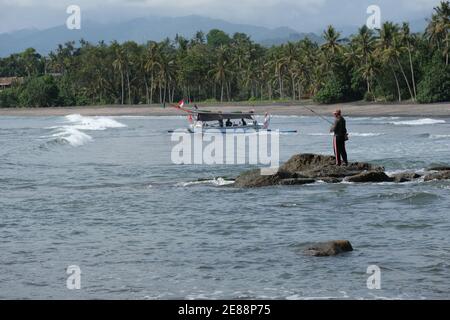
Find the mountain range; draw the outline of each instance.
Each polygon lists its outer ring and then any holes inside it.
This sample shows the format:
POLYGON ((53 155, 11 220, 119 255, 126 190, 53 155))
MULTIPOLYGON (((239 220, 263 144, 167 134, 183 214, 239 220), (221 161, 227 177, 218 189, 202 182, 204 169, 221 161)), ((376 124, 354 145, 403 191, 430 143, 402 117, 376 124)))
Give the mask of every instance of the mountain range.
MULTIPOLYGON (((161 41, 168 37, 174 39, 177 34, 189 39, 193 37, 197 31, 202 31, 206 34, 212 29, 220 29, 231 35, 237 32, 245 33, 250 36, 252 40, 265 46, 279 45, 285 43, 298 41, 307 37, 311 40, 319 43, 323 42, 322 36, 315 33, 302 33, 288 27, 281 27, 272 29, 265 27, 246 24, 231 23, 223 20, 194 15, 179 17, 172 17, 152 16, 117 22, 101 23, 90 21, 83 21, 80 30, 70 30, 64 25, 54 27, 43 30, 29 29, 0 34, 0 57, 4 57, 13 53, 17 53, 31 47, 35 48, 40 54, 46 55, 60 44, 70 41, 78 42, 81 38, 94 44, 100 41, 110 42, 116 40, 121 43, 130 40, 143 44, 150 40, 161 41)), ((357 32, 358 26, 336 26, 337 30, 341 33, 343 37, 347 37, 357 32)), ((425 19, 419 19, 410 22, 412 32, 419 32, 423 31, 427 23, 425 19)))
POLYGON ((220 29, 231 35, 237 32, 247 33, 254 41, 266 46, 277 45, 290 41, 297 41, 307 37, 316 42, 321 42, 321 38, 313 33, 300 33, 288 27, 281 27, 273 29, 253 25, 232 23, 222 20, 193 15, 181 17, 165 17, 155 16, 140 18, 122 22, 114 22, 102 24, 90 21, 83 21, 80 30, 69 30, 65 25, 53 27, 45 30, 29 29, 0 34, 0 56, 5 56, 22 51, 30 47, 34 48, 41 54, 47 54, 59 45, 69 41, 78 41, 82 39, 94 43, 101 41, 110 42, 114 40, 121 42, 132 40, 142 44, 150 40, 161 41, 168 37, 173 39, 177 34, 191 39, 197 31, 208 32, 212 29, 220 29))

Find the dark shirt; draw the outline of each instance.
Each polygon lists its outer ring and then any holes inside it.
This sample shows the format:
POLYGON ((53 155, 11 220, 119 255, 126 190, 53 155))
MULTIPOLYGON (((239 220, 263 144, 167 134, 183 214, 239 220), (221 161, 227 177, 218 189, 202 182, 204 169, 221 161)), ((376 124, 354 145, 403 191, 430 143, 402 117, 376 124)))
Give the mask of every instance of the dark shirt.
POLYGON ((337 118, 332 128, 331 127, 331 132, 333 132, 335 136, 340 137, 345 137, 347 133, 346 124, 346 122, 344 118, 342 117, 338 117, 340 118, 337 118))

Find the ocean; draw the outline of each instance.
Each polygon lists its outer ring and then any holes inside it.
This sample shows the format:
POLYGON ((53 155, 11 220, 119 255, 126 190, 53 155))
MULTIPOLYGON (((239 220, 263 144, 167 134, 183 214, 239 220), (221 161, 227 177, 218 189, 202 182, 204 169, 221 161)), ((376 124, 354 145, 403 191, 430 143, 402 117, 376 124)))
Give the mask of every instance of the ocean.
MULTIPOLYGON (((0 299, 429 299, 450 298, 450 181, 365 184, 348 183, 274 187, 244 190, 231 187, 222 177, 234 177, 255 165, 174 165, 171 160, 172 140, 167 131, 187 126, 184 117, 89 117, 72 115, 64 117, 0 117, 0 299), (334 257, 314 257, 303 255, 306 244, 337 239, 349 239, 355 251, 334 257), (81 269, 80 290, 69 290, 67 268, 74 265, 81 269), (367 268, 373 264, 380 268, 381 289, 369 289, 367 268)), ((450 118, 349 117, 346 122, 351 135, 347 147, 350 161, 365 161, 384 166, 389 173, 412 170, 420 172, 434 165, 450 165, 450 118)), ((298 130, 297 134, 280 135, 280 161, 285 161, 297 153, 332 154, 332 146, 328 123, 315 117, 273 116, 272 128, 298 130)))

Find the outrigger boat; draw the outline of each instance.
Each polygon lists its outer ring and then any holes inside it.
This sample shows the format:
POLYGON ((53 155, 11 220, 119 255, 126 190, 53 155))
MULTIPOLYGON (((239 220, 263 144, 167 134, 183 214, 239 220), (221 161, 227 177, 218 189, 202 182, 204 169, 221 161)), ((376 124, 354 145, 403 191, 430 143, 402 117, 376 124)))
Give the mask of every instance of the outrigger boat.
POLYGON ((270 131, 269 127, 270 123, 270 115, 266 113, 264 123, 258 123, 256 119, 253 111, 247 112, 233 112, 229 113, 217 112, 213 112, 204 110, 192 109, 188 109, 184 107, 184 102, 182 101, 177 105, 171 105, 174 107, 187 113, 188 115, 189 127, 186 129, 191 133, 208 133, 208 131, 216 133, 216 132, 227 133, 247 133, 264 130, 266 131, 270 131))
MULTIPOLYGON (((182 101, 177 105, 173 105, 171 106, 185 112, 188 114, 189 127, 186 129, 190 133, 209 133, 207 132, 215 133, 219 132, 224 134, 229 133, 251 133, 264 131, 271 132, 270 126, 271 116, 266 112, 263 123, 259 123, 256 119, 253 111, 247 112, 230 112, 226 113, 222 112, 213 112, 204 110, 200 110, 196 108, 192 109, 188 109, 184 107, 184 102, 182 101)), ((296 133, 296 130, 285 130, 284 133, 296 133)))

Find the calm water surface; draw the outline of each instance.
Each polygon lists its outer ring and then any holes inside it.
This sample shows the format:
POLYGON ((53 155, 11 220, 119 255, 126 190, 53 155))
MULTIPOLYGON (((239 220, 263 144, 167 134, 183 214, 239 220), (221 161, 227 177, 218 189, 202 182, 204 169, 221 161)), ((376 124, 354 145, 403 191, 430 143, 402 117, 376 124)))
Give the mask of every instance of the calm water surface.
MULTIPOLYGON (((169 161, 173 144, 166 131, 186 126, 182 117, 84 117, 73 115, 67 117, 0 117, 0 298, 51 299, 151 299, 202 298, 213 299, 268 298, 287 299, 336 298, 364 299, 385 298, 450 298, 450 181, 419 182, 396 185, 390 183, 361 185, 349 184, 318 184, 294 187, 274 187, 255 190, 232 189, 216 177, 233 176, 253 166, 206 166, 174 165, 169 161), (301 251, 307 243, 332 239, 350 239, 356 251, 336 257, 318 258, 304 256, 301 251), (82 269, 82 289, 74 292, 66 288, 66 267, 77 264, 82 269), (382 290, 368 290, 366 269, 373 264, 381 266, 382 290)), ((348 118, 348 126, 352 134, 348 149, 351 160, 368 161, 385 166, 388 171, 422 170, 434 164, 450 164, 450 119, 394 118, 348 118)), ((294 153, 331 153, 331 139, 326 122, 312 117, 273 117, 272 128, 299 129, 299 134, 282 135, 280 143, 281 160, 285 161, 294 153)))

